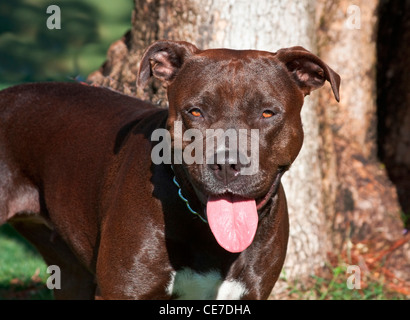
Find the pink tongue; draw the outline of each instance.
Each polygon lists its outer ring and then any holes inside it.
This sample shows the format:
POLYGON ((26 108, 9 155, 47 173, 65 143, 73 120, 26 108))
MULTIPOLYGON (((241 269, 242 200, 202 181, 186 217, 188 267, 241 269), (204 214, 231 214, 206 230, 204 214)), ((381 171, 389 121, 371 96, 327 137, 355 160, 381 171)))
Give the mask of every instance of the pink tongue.
POLYGON ((210 228, 219 244, 225 249, 230 252, 241 252, 247 248, 252 243, 258 224, 258 217, 255 200, 251 200, 235 196, 228 196, 216 197, 209 196, 207 204, 207 216, 210 228))

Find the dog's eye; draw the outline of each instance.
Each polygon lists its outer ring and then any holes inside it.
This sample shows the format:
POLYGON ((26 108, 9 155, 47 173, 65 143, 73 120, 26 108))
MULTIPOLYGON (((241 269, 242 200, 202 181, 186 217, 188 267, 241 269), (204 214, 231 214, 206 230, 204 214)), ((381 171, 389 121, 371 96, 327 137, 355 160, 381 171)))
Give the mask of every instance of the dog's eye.
POLYGON ((262 117, 265 118, 272 118, 270 117, 274 116, 274 112, 270 110, 265 110, 264 112, 263 110, 262 117))
POLYGON ((202 113, 200 109, 198 108, 193 108, 189 110, 189 113, 195 117, 201 117, 202 115, 202 113))

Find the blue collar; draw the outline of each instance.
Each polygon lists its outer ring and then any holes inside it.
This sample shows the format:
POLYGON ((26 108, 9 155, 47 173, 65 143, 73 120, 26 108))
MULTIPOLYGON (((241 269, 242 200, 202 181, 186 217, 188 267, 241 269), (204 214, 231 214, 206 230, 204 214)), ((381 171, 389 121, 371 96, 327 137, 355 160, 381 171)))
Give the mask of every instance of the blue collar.
MULTIPOLYGON (((193 214, 200 218, 204 223, 208 223, 206 219, 202 217, 199 213, 192 209, 187 199, 182 195, 182 191, 180 186, 176 179, 175 174, 174 172, 173 182, 178 188, 179 189, 178 192, 179 197, 184 201, 189 211, 193 214)), ((172 170, 174 171, 172 164, 171 166, 172 170)))

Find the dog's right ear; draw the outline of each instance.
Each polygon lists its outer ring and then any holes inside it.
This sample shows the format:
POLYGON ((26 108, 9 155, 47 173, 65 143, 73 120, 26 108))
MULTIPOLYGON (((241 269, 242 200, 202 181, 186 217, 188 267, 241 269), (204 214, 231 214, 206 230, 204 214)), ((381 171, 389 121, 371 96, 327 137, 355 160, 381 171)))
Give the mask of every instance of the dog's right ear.
POLYGON ((168 85, 172 82, 185 61, 194 54, 200 50, 197 47, 190 43, 182 41, 175 41, 161 40, 154 43, 149 47, 146 50, 142 58, 137 78, 137 85, 141 87, 145 86, 150 77, 153 76, 168 85))

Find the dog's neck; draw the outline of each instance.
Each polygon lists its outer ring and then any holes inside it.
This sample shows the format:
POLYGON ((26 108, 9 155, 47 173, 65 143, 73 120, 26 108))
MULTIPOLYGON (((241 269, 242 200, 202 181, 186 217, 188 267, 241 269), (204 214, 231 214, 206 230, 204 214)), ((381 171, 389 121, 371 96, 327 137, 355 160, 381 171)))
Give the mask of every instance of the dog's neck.
POLYGON ((207 223, 206 214, 206 205, 199 200, 194 188, 191 183, 188 179, 181 165, 172 165, 171 168, 173 176, 174 183, 178 190, 178 196, 181 201, 185 202, 188 211, 193 216, 198 218, 203 222, 207 223))

